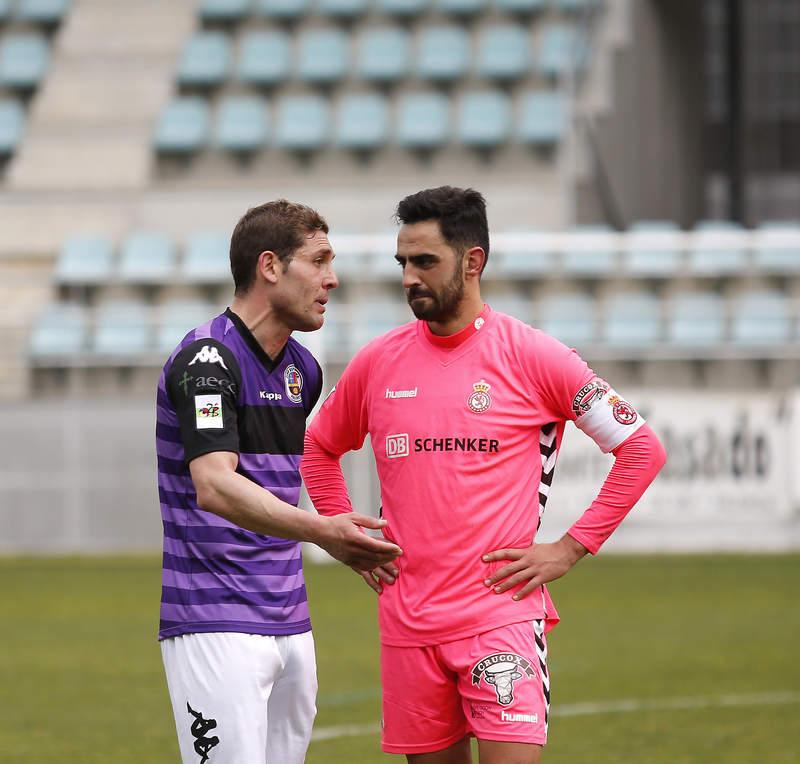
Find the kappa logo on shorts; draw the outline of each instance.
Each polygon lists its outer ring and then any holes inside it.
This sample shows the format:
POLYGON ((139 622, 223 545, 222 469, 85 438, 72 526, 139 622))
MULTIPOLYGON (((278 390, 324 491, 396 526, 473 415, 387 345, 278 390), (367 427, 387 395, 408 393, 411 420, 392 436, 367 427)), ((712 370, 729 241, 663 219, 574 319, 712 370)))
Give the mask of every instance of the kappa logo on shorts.
POLYGON ((200 764, 205 764, 208 760, 211 749, 218 745, 220 739, 216 736, 208 737, 207 733, 218 726, 216 719, 205 719, 201 713, 193 710, 187 701, 187 709, 194 718, 190 728, 190 732, 195 739, 194 746, 195 752, 201 757, 200 764))
POLYGON ((473 668, 471 672, 473 685, 478 686, 482 678, 495 689, 498 701, 503 706, 509 706, 513 701, 513 686, 515 681, 526 676, 530 678, 535 677, 535 671, 531 663, 526 658, 514 653, 493 653, 480 660, 473 668))

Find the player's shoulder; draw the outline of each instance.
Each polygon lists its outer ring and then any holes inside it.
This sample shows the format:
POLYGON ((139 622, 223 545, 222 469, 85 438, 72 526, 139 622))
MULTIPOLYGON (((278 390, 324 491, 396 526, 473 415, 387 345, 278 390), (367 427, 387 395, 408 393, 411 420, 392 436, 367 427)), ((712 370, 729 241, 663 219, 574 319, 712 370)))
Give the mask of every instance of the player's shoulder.
POLYGON ((190 332, 176 349, 167 364, 169 374, 179 373, 190 369, 199 374, 203 372, 217 372, 231 376, 238 376, 240 364, 235 352, 222 338, 190 332))
POLYGON ((355 354, 354 359, 357 357, 375 359, 394 352, 398 349, 415 342, 418 329, 418 320, 414 320, 394 328, 369 341, 355 354))
POLYGON ((555 347, 564 345, 558 339, 536 327, 508 314, 492 310, 494 330, 505 338, 522 343, 526 343, 543 347, 555 347))

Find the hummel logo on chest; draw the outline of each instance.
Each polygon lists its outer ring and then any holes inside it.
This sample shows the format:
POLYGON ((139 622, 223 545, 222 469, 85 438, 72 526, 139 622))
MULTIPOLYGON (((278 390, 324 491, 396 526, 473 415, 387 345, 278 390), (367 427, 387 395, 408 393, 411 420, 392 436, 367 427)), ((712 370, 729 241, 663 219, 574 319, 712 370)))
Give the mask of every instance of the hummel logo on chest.
POLYGON ((387 387, 385 397, 388 399, 411 398, 417 397, 418 392, 418 388, 414 388, 409 390, 392 390, 387 387))

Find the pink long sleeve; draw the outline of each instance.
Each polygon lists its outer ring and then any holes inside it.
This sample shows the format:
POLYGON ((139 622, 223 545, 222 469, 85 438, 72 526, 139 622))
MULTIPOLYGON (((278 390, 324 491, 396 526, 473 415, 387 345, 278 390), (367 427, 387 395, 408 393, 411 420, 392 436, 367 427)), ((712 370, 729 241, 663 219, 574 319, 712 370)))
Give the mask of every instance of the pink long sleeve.
POLYGON ((339 458, 325 450, 311 433, 307 431, 304 443, 304 452, 300 467, 300 471, 310 497, 319 514, 330 515, 353 512, 339 458))
POLYGON ((615 461, 597 497, 574 525, 567 532, 594 555, 612 534, 654 479, 666 461, 666 454, 660 441, 650 427, 645 424, 613 450, 615 461))

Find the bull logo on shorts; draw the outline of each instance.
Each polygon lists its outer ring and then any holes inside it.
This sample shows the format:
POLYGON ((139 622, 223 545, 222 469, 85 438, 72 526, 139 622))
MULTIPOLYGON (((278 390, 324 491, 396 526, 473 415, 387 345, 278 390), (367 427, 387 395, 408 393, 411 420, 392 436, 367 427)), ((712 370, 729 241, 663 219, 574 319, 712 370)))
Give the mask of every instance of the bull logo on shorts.
POLYGON ((499 703, 503 706, 509 706, 514 701, 513 690, 514 682, 524 676, 531 677, 535 676, 534 668, 526 658, 514 653, 494 653, 480 660, 472 669, 472 685, 479 686, 482 677, 488 684, 493 685, 499 703))

